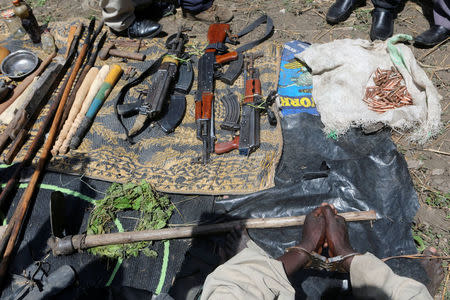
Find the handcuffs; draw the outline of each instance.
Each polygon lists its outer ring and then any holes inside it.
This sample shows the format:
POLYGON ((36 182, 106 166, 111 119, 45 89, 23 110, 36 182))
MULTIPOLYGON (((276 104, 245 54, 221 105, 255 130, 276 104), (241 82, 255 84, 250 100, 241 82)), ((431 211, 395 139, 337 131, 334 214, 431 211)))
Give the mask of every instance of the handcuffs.
POLYGON ((298 246, 292 246, 294 247, 287 248, 284 252, 294 252, 307 254, 310 260, 309 263, 304 267, 319 270, 334 271, 344 273, 348 272, 343 268, 342 264, 344 260, 348 258, 356 255, 360 255, 360 253, 352 253, 342 256, 341 255, 329 258, 321 255, 315 252, 314 251, 310 252, 303 248, 298 246))

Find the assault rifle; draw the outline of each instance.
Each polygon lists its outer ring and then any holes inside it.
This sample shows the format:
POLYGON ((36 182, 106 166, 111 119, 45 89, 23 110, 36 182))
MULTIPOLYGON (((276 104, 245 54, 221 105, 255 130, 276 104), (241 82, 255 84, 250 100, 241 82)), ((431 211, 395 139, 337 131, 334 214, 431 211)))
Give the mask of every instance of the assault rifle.
MULTIPOLYGON (((241 120, 239 128, 240 130, 240 135, 236 136, 233 140, 223 143, 219 143, 215 145, 215 153, 220 154, 228 152, 234 149, 239 149, 239 154, 248 156, 252 152, 260 146, 260 113, 263 111, 267 112, 269 123, 273 126, 277 124, 277 121, 273 111, 269 108, 273 103, 276 97, 275 93, 270 93, 267 99, 263 100, 261 92, 261 83, 259 77, 259 70, 254 65, 255 58, 260 57, 260 54, 249 54, 247 64, 244 75, 245 89, 245 94, 243 102, 241 120)), ((235 116, 229 116, 228 113, 230 112, 239 114, 239 109, 227 109, 227 114, 225 120, 230 119, 239 119, 235 116)), ((236 101, 237 104, 230 104, 227 106, 239 105, 236 101)), ((232 130, 237 127, 231 126, 232 130)))
MULTIPOLYGON (((117 106, 117 113, 122 116, 139 113, 132 128, 129 130, 128 135, 133 136, 140 132, 147 122, 160 116, 168 100, 169 90, 173 89, 178 90, 185 94, 188 92, 193 79, 193 72, 191 67, 185 65, 179 66, 181 60, 185 58, 184 47, 188 40, 188 36, 184 32, 190 30, 181 26, 176 34, 169 37, 166 42, 166 47, 168 51, 163 57, 158 69, 153 77, 153 82, 150 88, 143 93, 147 94, 145 101, 123 104, 117 106), (174 82, 179 72, 178 81, 174 88, 174 82), (179 71, 182 67, 183 71, 179 71)), ((169 116, 178 119, 169 126, 161 126, 165 132, 172 131, 184 114, 185 102, 184 96, 174 94, 171 97, 172 110, 169 106, 169 116), (174 106, 183 106, 182 109, 175 108, 175 111, 181 112, 180 117, 170 113, 173 109, 174 106)), ((171 120, 165 120, 170 123, 171 120)))
POLYGON ((211 24, 208 30, 207 36, 209 44, 198 63, 198 85, 195 100, 195 116, 197 127, 197 138, 203 142, 202 159, 203 164, 209 163, 210 158, 210 154, 215 151, 214 101, 214 79, 217 78, 228 84, 232 84, 241 73, 244 61, 242 53, 252 48, 267 39, 273 33, 273 23, 270 17, 263 15, 236 35, 231 35, 230 25, 221 23, 211 24), (225 42, 237 44, 237 38, 241 37, 252 31, 260 25, 266 23, 266 30, 263 37, 239 47, 234 51, 229 52, 225 42), (225 73, 217 72, 217 67, 230 61, 230 65, 225 73))
POLYGON ((230 25, 217 23, 209 25, 208 36, 209 44, 205 52, 199 60, 198 65, 198 86, 195 101, 195 116, 197 127, 197 138, 203 142, 202 159, 203 164, 209 163, 210 155, 214 150, 215 137, 214 118, 214 86, 215 64, 228 62, 236 59, 238 56, 236 52, 232 52, 220 55, 216 54, 226 52, 224 41, 230 31, 230 25))

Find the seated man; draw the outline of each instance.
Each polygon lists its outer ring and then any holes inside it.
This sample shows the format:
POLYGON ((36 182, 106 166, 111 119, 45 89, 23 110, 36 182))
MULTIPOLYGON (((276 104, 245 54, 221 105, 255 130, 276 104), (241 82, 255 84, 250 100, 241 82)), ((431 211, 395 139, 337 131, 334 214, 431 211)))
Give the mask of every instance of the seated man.
MULTIPOLYGON (((146 3, 152 0, 101 0, 100 3, 102 10, 103 19, 106 25, 111 28, 112 32, 120 36, 126 36, 132 38, 140 38, 144 37, 149 38, 156 36, 160 32, 162 28, 160 24, 147 18, 139 18, 135 16, 135 7, 146 3)), ((230 21, 233 16, 232 12, 227 8, 214 4, 212 0, 163 0, 162 3, 169 3, 175 1, 180 5, 183 11, 183 17, 208 23, 220 22, 224 23, 230 21)), ((164 9, 164 5, 158 2, 160 9, 164 9)))
MULTIPOLYGON (((372 0, 374 7, 375 7, 372 13, 372 23, 370 33, 371 40, 385 40, 393 35, 394 27, 394 20, 397 14, 403 6, 404 2, 403 0, 372 0)), ((329 9, 326 16, 327 23, 336 24, 346 20, 350 15, 354 9, 365 4, 365 0, 337 0, 329 9)))
MULTIPOLYGON (((332 206, 324 205, 307 215, 303 229, 303 234, 301 243, 294 247, 288 249, 286 253, 277 259, 272 258, 260 248, 243 232, 240 244, 247 241, 244 249, 225 263, 214 270, 207 278, 203 286, 202 299, 295 299, 295 291, 287 278, 310 263, 309 252, 314 251, 320 253, 322 246, 327 246, 332 257, 341 256, 345 258, 342 262, 342 267, 345 271, 349 272, 354 296, 372 299, 433 299, 424 285, 412 279, 396 275, 386 264, 370 253, 359 254, 351 247, 344 217, 340 217, 332 206)), ((434 289, 443 280, 443 272, 439 261, 426 260, 430 268, 426 268, 428 274, 436 280, 432 281, 434 289)))
POLYGON ((415 44, 424 47, 431 47, 438 44, 447 39, 450 35, 450 2, 443 0, 434 0, 433 14, 434 20, 434 24, 426 31, 421 34, 415 38, 415 44))

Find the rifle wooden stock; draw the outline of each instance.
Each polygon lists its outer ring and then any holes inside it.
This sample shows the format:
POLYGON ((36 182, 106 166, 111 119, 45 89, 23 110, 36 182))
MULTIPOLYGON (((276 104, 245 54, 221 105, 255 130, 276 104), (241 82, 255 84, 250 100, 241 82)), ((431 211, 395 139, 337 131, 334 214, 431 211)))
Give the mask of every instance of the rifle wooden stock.
POLYGON ((207 38, 210 44, 216 43, 220 43, 224 42, 227 35, 227 32, 230 32, 230 24, 216 23, 215 24, 211 24, 208 29, 207 38))

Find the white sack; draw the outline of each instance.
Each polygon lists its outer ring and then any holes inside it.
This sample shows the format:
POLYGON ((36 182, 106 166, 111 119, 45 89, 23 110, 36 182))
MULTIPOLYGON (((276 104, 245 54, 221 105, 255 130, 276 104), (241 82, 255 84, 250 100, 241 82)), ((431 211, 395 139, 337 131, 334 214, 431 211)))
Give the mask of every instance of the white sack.
MULTIPOLYGON (((417 63, 410 48, 403 44, 388 47, 388 41, 378 41, 372 42, 360 39, 346 39, 324 44, 314 44, 295 57, 306 63, 312 70, 313 80, 313 89, 312 94, 316 104, 327 133, 343 134, 352 126, 368 125, 381 122, 399 130, 414 129, 411 135, 411 140, 423 142, 439 132, 441 111, 440 104, 441 97, 423 70, 417 63), (375 85, 372 79, 374 73, 378 67, 382 69, 390 69, 394 64, 390 57, 396 61, 396 66, 403 77, 408 91, 413 99, 413 105, 393 109, 381 114, 370 110, 363 100, 366 87, 375 85), (397 49, 400 56, 396 56, 396 51, 392 47, 397 49)), ((411 38, 404 35, 399 35, 390 39, 391 43, 411 38)))

